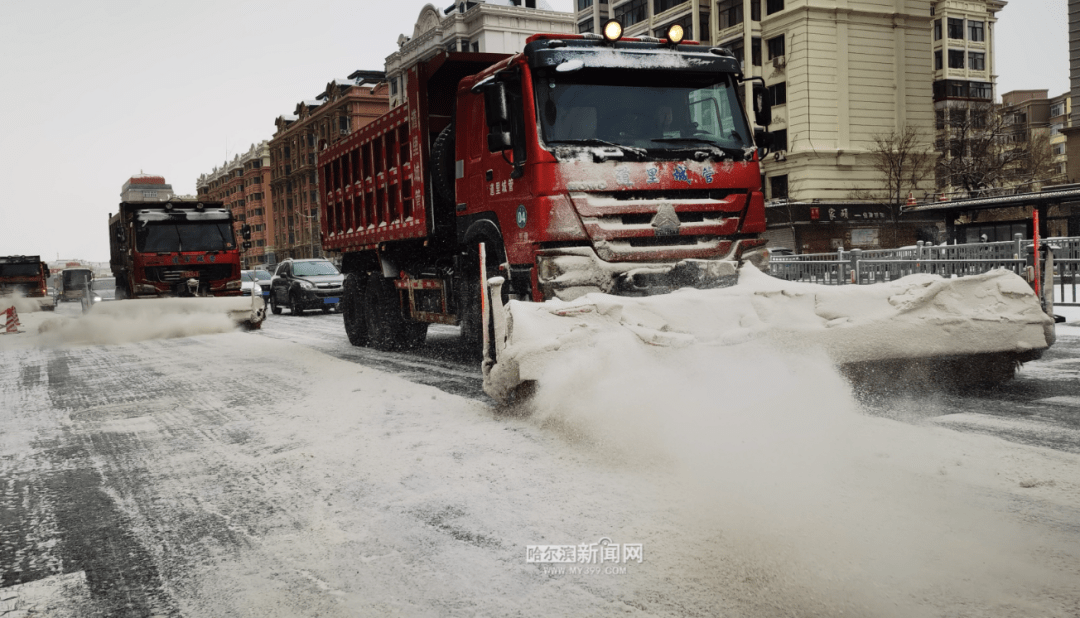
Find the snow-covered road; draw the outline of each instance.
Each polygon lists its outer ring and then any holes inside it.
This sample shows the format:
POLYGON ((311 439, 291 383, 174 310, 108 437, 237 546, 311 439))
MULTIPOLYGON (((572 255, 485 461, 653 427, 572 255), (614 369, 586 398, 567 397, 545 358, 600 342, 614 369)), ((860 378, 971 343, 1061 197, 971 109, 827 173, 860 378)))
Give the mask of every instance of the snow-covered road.
POLYGON ((436 332, 427 350, 446 350, 441 359, 363 353, 319 333, 341 325, 338 316, 273 316, 262 331, 60 347, 0 342, 0 609, 34 609, 48 616, 722 616, 1074 616, 1080 613, 1080 455, 915 420, 924 405, 948 406, 948 399, 913 399, 909 405, 859 402, 840 378, 815 358, 780 357, 762 350, 735 358, 711 357, 675 367, 637 364, 613 354, 603 367, 562 372, 559 388, 542 391, 528 416, 494 408, 479 395, 479 372, 451 352, 453 332, 436 332), (574 564, 531 560, 528 546, 574 547, 574 564))

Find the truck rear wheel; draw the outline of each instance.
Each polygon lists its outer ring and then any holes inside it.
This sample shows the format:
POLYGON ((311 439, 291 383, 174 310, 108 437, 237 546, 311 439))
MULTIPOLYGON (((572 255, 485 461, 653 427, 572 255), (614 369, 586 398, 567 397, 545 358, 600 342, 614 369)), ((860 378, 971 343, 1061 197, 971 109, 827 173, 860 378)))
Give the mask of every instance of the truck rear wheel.
POLYGON ((455 144, 453 126, 447 126, 441 131, 432 145, 431 153, 432 169, 432 182, 437 196, 451 205, 455 199, 455 169, 455 144))
POLYGON ((363 305, 364 293, 364 287, 359 275, 354 272, 346 276, 344 284, 344 292, 341 305, 346 334, 351 344, 355 346, 364 346, 368 345, 369 340, 363 305))
POLYGON ((378 350, 389 351, 403 347, 403 339, 405 324, 401 314, 400 302, 392 281, 385 278, 379 273, 374 273, 369 277, 364 294, 364 314, 370 346, 378 350))

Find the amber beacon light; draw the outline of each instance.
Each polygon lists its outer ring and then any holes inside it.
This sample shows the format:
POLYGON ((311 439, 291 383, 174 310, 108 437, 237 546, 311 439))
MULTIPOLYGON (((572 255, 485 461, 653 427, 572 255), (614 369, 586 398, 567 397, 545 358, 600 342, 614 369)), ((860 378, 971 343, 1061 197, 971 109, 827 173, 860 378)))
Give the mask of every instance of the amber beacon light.
POLYGON ((605 39, 611 42, 617 41, 622 37, 623 29, 621 25, 618 21, 612 20, 606 23, 603 29, 605 39))
POLYGON ((683 41, 685 34, 684 28, 678 24, 672 24, 667 31, 667 38, 670 43, 677 45, 683 41))

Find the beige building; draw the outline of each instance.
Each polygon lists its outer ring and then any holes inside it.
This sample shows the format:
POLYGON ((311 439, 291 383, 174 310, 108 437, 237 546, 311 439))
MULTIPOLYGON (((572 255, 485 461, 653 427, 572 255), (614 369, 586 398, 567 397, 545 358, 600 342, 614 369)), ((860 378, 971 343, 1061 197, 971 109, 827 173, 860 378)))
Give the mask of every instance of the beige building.
POLYGON ((430 3, 422 9, 414 27, 412 36, 401 35, 398 39, 399 49, 386 58, 385 70, 390 89, 390 106, 395 107, 403 103, 406 83, 406 69, 417 62, 431 57, 441 50, 461 52, 511 54, 522 50, 528 37, 537 33, 575 33, 574 14, 554 11, 545 0, 457 0, 451 7, 440 10, 430 3))

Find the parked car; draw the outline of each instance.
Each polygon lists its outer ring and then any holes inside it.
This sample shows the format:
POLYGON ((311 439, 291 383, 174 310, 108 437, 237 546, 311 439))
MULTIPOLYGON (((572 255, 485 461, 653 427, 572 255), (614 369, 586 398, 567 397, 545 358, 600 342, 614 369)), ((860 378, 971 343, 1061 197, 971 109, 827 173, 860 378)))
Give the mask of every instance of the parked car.
POLYGON ((270 285, 272 274, 266 270, 256 268, 253 270, 241 270, 241 290, 242 296, 251 296, 252 292, 256 285, 260 287, 263 300, 268 303, 269 299, 270 285))
POLYGON ((283 307, 288 307, 291 313, 298 315, 309 309, 319 308, 326 312, 338 309, 343 291, 344 275, 327 259, 286 259, 279 264, 270 282, 269 302, 271 310, 274 314, 281 314, 283 307))

